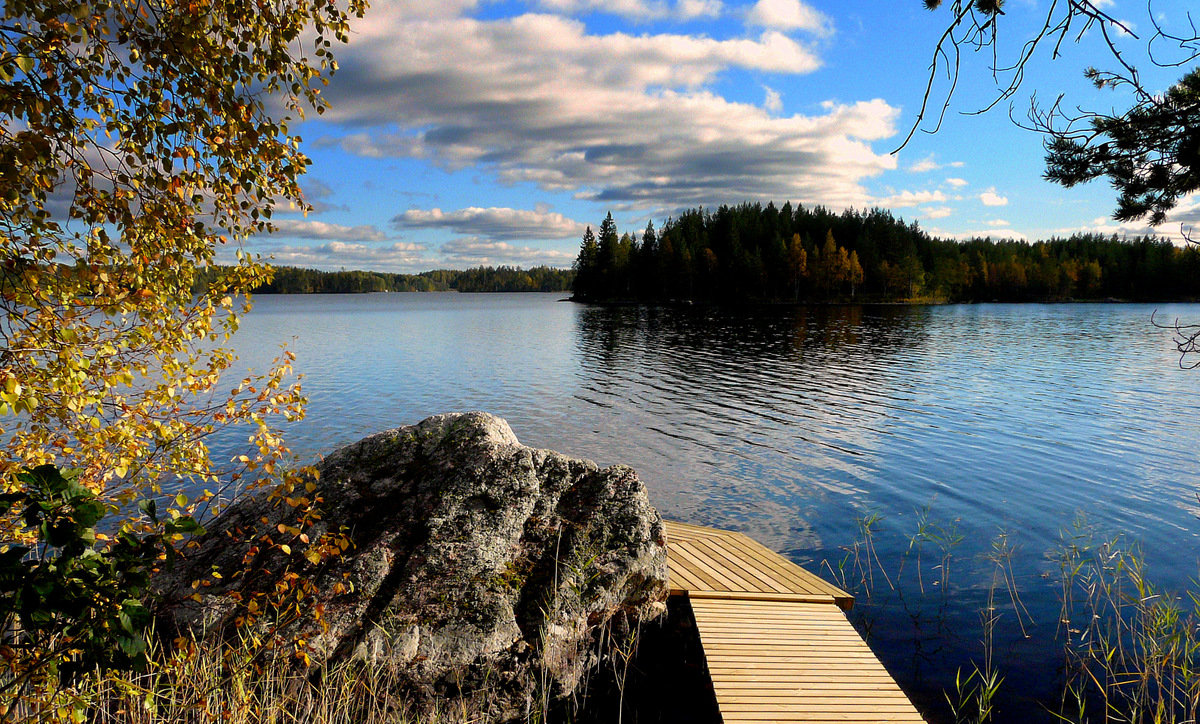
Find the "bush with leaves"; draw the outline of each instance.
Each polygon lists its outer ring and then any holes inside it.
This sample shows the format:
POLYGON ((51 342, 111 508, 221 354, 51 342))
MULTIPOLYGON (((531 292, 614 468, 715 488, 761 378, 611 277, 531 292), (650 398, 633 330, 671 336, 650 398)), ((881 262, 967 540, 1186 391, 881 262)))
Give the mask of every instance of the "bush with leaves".
POLYGON ((286 447, 270 427, 272 418, 303 414, 299 388, 286 382, 291 360, 286 356, 264 375, 224 388, 218 383, 235 358, 222 344, 236 330, 250 290, 270 277, 269 266, 243 255, 200 295, 193 295, 193 282, 223 246, 271 230, 270 218, 277 203, 305 207, 297 181, 309 163, 288 123, 308 110, 324 111, 321 88, 336 67, 329 52, 333 40, 347 39, 349 15, 363 13, 364 0, 282 0, 265 4, 243 0, 200 0, 184 3, 149 0, 15 0, 0 5, 0 311, 0 474, 47 463, 80 469, 79 482, 109 499, 131 502, 142 489, 170 482, 201 484, 219 482, 223 461, 212 461, 205 441, 219 425, 249 425, 252 455, 242 464, 268 472, 286 456, 286 447))
POLYGON ((174 534, 202 532, 200 527, 190 515, 159 521, 154 501, 142 501, 140 508, 155 531, 141 536, 125 529, 110 536, 97 531, 97 527, 110 511, 94 492, 79 483, 73 471, 62 472, 50 464, 17 474, 18 492, 0 494, 0 514, 11 514, 20 521, 32 546, 5 540, 0 549, 0 710, 10 717, 37 709, 45 692, 66 691, 83 677, 115 670, 144 670, 148 663, 146 633, 151 617, 144 600, 150 574, 165 554, 168 566, 174 550, 163 541, 174 534))
MULTIPOLYGON (((249 305, 248 291, 270 278, 269 266, 236 250, 237 262, 197 295, 192 289, 223 247, 271 230, 271 215, 278 204, 306 209, 297 180, 310 164, 290 123, 324 107, 321 89, 336 68, 330 47, 347 40, 350 19, 365 12, 365 0, 8 0, 0 5, 0 475, 6 495, 0 518, 13 628, 32 648, 3 650, 10 672, 32 686, 47 660, 58 660, 58 684, 91 666, 130 663, 140 656, 134 636, 145 614, 134 593, 151 552, 165 556, 184 539, 188 517, 225 485, 278 485, 274 498, 294 508, 297 530, 316 517, 303 493, 304 475, 286 465, 291 458, 275 421, 301 417, 304 403, 298 384, 290 383, 291 355, 286 353, 261 375, 222 383, 235 358, 226 345, 249 305), (214 459, 207 442, 220 427, 245 425, 247 446, 232 459, 214 459), (85 541, 103 511, 113 511, 113 540, 85 541), (162 525, 136 511, 134 501, 162 500, 162 525), (78 471, 51 486, 44 464, 78 471)), ((51 702, 71 694, 58 688, 45 692, 51 702)))

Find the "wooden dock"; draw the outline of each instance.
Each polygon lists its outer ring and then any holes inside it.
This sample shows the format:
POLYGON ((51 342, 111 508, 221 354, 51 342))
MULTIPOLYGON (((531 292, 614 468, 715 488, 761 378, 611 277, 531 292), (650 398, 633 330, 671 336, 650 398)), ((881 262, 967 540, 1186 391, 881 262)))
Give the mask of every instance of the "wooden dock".
POLYGON ((842 612, 853 605, 853 597, 742 534, 667 521, 669 582, 672 596, 686 596, 692 608, 718 706, 724 722, 924 722, 918 713, 842 612))

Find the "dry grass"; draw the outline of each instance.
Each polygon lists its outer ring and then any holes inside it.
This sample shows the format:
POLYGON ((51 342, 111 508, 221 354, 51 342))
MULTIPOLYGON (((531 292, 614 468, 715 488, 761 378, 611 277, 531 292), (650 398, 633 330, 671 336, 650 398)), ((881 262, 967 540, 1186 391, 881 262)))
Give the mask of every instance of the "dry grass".
MULTIPOLYGON (((172 644, 157 644, 151 651, 152 666, 149 673, 96 676, 67 689, 34 692, 30 687, 0 700, 0 720, 17 724, 68 722, 79 724, 343 724, 485 724, 493 720, 489 707, 499 693, 486 674, 481 686, 465 686, 460 696, 434 701, 409 699, 403 679, 386 666, 369 666, 355 660, 305 669, 297 666, 290 647, 268 648, 248 640, 232 645, 205 645, 182 639, 172 644)), ((621 698, 630 661, 636 650, 639 628, 603 626, 595 652, 608 651, 609 655, 591 657, 590 675, 608 666, 618 688, 614 695, 621 698)), ((560 702, 551 697, 552 679, 543 674, 524 720, 536 724, 564 718, 574 721, 572 701, 560 702)), ((586 674, 577 693, 587 699, 589 678, 586 674)))
POLYGON ((93 679, 70 690, 59 690, 55 707, 34 707, 20 697, 9 703, 4 722, 88 722, 92 724, 309 724, 482 724, 489 719, 463 702, 460 706, 427 707, 419 711, 401 694, 395 677, 382 667, 372 667, 352 662, 303 671, 288 658, 248 646, 208 647, 189 645, 175 651, 155 650, 152 673, 93 679))

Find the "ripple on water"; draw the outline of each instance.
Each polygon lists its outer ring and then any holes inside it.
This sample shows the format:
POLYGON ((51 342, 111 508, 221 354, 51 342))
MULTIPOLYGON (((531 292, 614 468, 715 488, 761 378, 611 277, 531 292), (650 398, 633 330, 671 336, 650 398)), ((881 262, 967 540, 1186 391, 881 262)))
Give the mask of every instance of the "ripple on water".
MULTIPOLYGON (((1009 531, 1020 550, 1013 569, 1035 617, 1054 620, 1057 604, 1042 577, 1061 530, 1080 511, 1104 531, 1125 532, 1143 543, 1156 574, 1178 584, 1197 571, 1195 480, 1200 480, 1200 462, 1193 454, 1199 426, 1200 372, 1179 371, 1168 333, 1150 325, 1151 305, 979 305, 924 308, 884 307, 767 308, 746 310, 601 308, 556 303, 561 295, 386 294, 345 297, 261 297, 236 339, 246 363, 260 367, 290 338, 311 399, 307 420, 289 427, 291 444, 306 455, 321 453, 372 432, 449 410, 484 409, 506 417, 524 443, 637 468, 663 513, 683 520, 745 531, 814 568, 839 562, 858 533, 857 516, 881 512, 875 548, 882 561, 903 560, 921 509, 928 507, 930 520, 963 536, 954 553, 952 590, 929 599, 875 597, 859 608, 875 619, 873 644, 895 675, 923 701, 941 702, 940 686, 977 651, 978 613, 988 580, 984 556, 998 531, 1009 531)), ((1056 675, 1053 665, 1040 668, 1018 631, 1004 649, 1014 686, 1041 696, 1056 675)), ((1200 319, 1200 305, 1164 305, 1160 318, 1200 319)), ((241 441, 232 437, 216 442, 216 449, 232 453, 241 441)), ((1027 706, 1022 714, 1035 719, 1045 713, 1027 706)))

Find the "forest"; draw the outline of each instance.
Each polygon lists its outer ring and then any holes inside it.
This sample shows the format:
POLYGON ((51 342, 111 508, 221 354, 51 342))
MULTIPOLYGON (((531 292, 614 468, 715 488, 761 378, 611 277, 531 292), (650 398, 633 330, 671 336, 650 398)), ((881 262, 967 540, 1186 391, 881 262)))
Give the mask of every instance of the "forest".
POLYGON ((1123 238, 1086 233, 1034 242, 977 238, 965 241, 939 239, 883 210, 833 212, 823 207, 749 203, 722 207, 713 212, 698 207, 667 221, 659 231, 650 222, 640 236, 619 232, 610 212, 595 234, 588 226, 575 265, 574 296, 582 301, 819 302, 823 301, 894 302, 1050 301, 1081 300, 1194 300, 1200 297, 1200 251, 1151 237, 1123 238))
MULTIPOLYGON (((273 267, 273 274, 270 280, 251 289, 252 293, 273 294, 404 292, 456 291, 461 292, 563 292, 571 289, 575 271, 542 266, 524 270, 511 266, 479 267, 463 270, 442 269, 413 274, 342 270, 334 272, 292 267, 273 267)), ((214 280, 227 271, 227 267, 209 266, 196 280, 196 288, 207 288, 214 280)))

